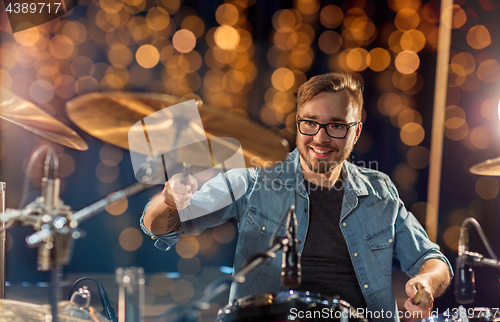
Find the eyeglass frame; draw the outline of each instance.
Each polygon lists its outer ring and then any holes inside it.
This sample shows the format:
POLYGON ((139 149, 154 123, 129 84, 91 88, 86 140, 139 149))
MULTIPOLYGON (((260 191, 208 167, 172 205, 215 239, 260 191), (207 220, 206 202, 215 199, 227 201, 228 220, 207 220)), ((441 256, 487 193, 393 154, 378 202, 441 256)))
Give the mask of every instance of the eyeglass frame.
POLYGON ((316 136, 323 127, 325 129, 325 133, 330 137, 336 139, 344 139, 347 135, 350 128, 357 125, 361 123, 362 122, 355 122, 348 124, 341 123, 337 122, 327 123, 320 123, 312 120, 300 119, 299 120, 297 116, 296 121, 299 131, 302 135, 311 136, 316 136), (327 126, 332 124, 341 125, 342 125, 346 127, 346 132, 344 136, 342 137, 336 137, 332 136, 328 133, 327 126), (319 127, 316 133, 312 134, 308 134, 304 133, 300 130, 300 122, 311 122, 319 125, 319 127))

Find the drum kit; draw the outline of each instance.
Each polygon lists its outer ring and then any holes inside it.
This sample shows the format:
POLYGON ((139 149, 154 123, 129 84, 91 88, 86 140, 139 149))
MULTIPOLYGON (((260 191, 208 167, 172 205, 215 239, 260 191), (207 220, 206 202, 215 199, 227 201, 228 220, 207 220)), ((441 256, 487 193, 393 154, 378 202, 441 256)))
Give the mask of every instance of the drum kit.
MULTIPOLYGON (((118 269, 116 274, 119 287, 118 317, 96 312, 90 307, 89 292, 84 287, 73 293, 70 301, 61 301, 61 286, 62 266, 69 263, 74 239, 78 239, 82 233, 78 228, 82 222, 101 212, 105 207, 153 186, 159 176, 163 176, 175 166, 187 161, 195 167, 206 168, 224 160, 212 160, 211 165, 197 156, 203 153, 198 146, 183 149, 163 160, 160 174, 156 162, 145 163, 141 181, 124 188, 95 203, 75 212, 59 198, 58 157, 50 146, 44 146, 33 153, 31 160, 45 154, 44 174, 42 181, 41 196, 21 209, 5 209, 5 183, 0 183, 0 217, 2 238, 0 252, 0 296, 4 298, 5 274, 5 230, 16 222, 32 226, 36 232, 25 239, 29 247, 38 247, 38 269, 51 272, 50 304, 43 306, 16 301, 0 299, 0 321, 106 321, 135 322, 142 321, 140 299, 138 306, 135 297, 141 298, 141 294, 134 294, 144 283, 143 271, 139 268, 118 269)), ((70 120, 82 130, 99 139, 115 146, 148 156, 152 161, 155 156, 150 146, 139 148, 129 140, 131 127, 155 112, 188 100, 164 94, 103 92, 82 95, 67 102, 66 111, 70 120)), ((196 101, 206 139, 224 146, 227 150, 222 156, 227 157, 241 148, 246 166, 267 166, 283 160, 289 151, 288 143, 277 134, 251 121, 240 114, 213 106, 202 105, 202 101, 196 101), (241 146, 235 146, 219 140, 222 136, 237 139, 241 146)), ((313 321, 322 319, 293 317, 292 311, 337 312, 333 321, 366 320, 362 315, 356 315, 357 310, 338 297, 292 291, 281 293, 256 295, 236 300, 219 310, 217 321, 313 321)), ((55 143, 78 150, 85 150, 89 147, 76 132, 32 103, 0 86, 0 118, 55 143)), ((274 237, 275 242, 268 250, 255 256, 238 272, 215 287, 200 300, 188 307, 192 309, 203 309, 215 296, 225 290, 230 282, 243 282, 245 274, 269 256, 276 256, 276 252, 283 249, 285 261, 292 263, 297 261, 290 252, 295 243, 293 224, 294 212, 292 208, 283 218, 287 218, 287 237, 274 237)), ((148 135, 160 139, 159 145, 175 147, 190 140, 194 133, 199 135, 201 127, 188 119, 170 119, 148 130, 148 135), (178 126, 174 140, 161 134, 167 127, 178 126)), ((459 277, 462 293, 473 292, 469 284, 473 277, 472 265, 499 266, 497 257, 491 252, 493 259, 485 259, 482 255, 467 251, 466 234, 462 233, 458 261, 464 268, 459 277)), ((500 175, 500 157, 477 164, 470 169, 471 173, 482 175, 500 175)), ((484 321, 497 320, 494 313, 476 308, 474 314, 484 321)), ((478 223, 469 219, 462 227, 462 232, 466 231, 466 224, 471 223, 478 229, 478 223)), ((291 279, 282 278, 282 285, 293 285, 293 275, 291 279)), ((443 317, 430 317, 425 321, 435 321, 443 317)), ((179 321, 190 321, 185 313, 179 321)))

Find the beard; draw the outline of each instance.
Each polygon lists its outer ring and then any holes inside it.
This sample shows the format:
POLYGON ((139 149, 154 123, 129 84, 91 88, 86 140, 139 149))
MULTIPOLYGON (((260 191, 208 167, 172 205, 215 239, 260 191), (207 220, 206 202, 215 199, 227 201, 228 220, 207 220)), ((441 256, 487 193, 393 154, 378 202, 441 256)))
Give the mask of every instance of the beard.
POLYGON ((298 148, 299 153, 302 159, 311 171, 321 174, 325 174, 329 173, 339 166, 349 157, 354 147, 354 143, 345 146, 341 152, 338 148, 334 148, 328 145, 319 145, 310 143, 305 145, 305 148, 298 144, 295 144, 298 148), (334 160, 330 160, 312 159, 307 151, 310 147, 318 147, 330 149, 334 152, 336 152, 335 158, 334 160))

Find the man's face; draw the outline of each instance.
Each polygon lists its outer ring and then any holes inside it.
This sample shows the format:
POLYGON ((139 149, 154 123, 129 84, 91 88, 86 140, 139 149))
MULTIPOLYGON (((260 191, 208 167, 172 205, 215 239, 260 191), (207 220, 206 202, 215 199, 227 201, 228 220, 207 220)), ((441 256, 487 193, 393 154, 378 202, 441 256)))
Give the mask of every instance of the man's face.
MULTIPOLYGON (((326 132, 325 128, 320 129, 316 135, 312 136, 302 135, 297 127, 297 134, 296 143, 301 159, 302 164, 314 172, 319 173, 328 173, 338 166, 349 157, 354 145, 359 137, 362 125, 359 124, 350 128, 345 138, 341 139, 336 139, 329 136, 326 132)), ((321 123, 337 123, 350 124, 354 122, 359 122, 348 95, 344 90, 339 92, 330 93, 324 92, 319 94, 298 109, 298 119, 315 121, 321 123)))

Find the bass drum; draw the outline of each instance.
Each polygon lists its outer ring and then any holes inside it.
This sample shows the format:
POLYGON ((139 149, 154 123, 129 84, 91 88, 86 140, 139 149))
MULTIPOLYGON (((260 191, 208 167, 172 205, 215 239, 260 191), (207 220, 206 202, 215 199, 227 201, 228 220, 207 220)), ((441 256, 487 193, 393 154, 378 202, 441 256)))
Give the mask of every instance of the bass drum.
POLYGON ((245 297, 228 304, 223 308, 219 310, 216 321, 219 322, 260 322, 297 321, 303 322, 310 321, 360 321, 367 322, 367 320, 346 302, 336 297, 326 297, 321 295, 308 292, 289 291, 287 292, 281 292, 277 294, 271 293, 245 297))

